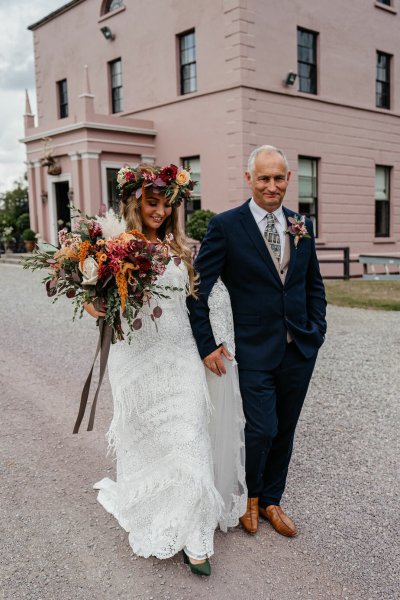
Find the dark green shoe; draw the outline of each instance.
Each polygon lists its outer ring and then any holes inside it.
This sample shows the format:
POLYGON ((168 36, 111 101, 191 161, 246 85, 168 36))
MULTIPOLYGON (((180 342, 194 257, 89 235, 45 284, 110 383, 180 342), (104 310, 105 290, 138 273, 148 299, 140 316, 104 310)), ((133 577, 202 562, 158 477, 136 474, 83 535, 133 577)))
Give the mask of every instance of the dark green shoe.
POLYGON ((189 565, 192 573, 199 575, 208 576, 212 575, 211 574, 211 566, 209 561, 207 557, 203 563, 197 564, 193 564, 190 560, 186 553, 182 549, 184 563, 189 565))

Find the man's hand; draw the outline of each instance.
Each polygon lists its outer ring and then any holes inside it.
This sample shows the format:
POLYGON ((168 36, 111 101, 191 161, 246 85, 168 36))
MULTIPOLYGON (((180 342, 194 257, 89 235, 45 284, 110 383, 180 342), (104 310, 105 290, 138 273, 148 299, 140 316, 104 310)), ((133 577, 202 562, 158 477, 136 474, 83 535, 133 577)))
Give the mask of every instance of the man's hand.
POLYGON ((214 351, 203 359, 203 362, 208 369, 218 376, 220 376, 227 373, 223 362, 222 356, 225 356, 228 360, 232 361, 233 357, 224 346, 221 346, 214 351))

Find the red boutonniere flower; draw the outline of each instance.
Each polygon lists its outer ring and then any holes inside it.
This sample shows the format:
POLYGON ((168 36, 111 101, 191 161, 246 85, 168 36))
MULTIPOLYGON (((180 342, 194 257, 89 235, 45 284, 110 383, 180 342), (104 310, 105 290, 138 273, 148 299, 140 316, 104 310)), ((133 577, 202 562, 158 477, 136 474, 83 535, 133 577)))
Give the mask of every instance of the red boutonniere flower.
POLYGON ((301 238, 309 238, 311 237, 306 227, 305 222, 305 217, 303 216, 296 215, 293 217, 287 217, 290 224, 288 228, 287 233, 288 233, 294 236, 294 244, 296 249, 301 238))

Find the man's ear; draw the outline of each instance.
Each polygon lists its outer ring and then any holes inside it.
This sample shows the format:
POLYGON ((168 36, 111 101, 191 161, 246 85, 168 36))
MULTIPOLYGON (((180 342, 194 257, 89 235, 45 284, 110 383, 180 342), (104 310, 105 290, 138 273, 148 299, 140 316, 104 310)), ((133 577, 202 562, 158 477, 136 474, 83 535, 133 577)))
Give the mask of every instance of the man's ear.
POLYGON ((250 187, 251 185, 251 175, 249 171, 246 171, 245 173, 245 177, 247 182, 250 187))
POLYGON ((288 171, 286 177, 287 182, 291 181, 290 180, 291 175, 291 171, 288 171))

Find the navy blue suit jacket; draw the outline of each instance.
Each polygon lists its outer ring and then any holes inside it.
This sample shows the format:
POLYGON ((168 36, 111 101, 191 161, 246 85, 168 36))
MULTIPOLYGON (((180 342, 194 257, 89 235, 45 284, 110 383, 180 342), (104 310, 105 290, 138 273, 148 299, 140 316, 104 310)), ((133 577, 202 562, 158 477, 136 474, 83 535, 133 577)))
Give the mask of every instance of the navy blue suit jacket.
MULTIPOLYGON (((248 201, 241 206, 213 217, 195 263, 196 269, 200 275, 198 299, 188 298, 188 304, 192 328, 201 357, 205 357, 217 348, 209 320, 208 297, 219 276, 229 291, 233 313, 236 348, 236 358, 240 368, 254 370, 269 370, 279 366, 286 348, 287 330, 291 333, 298 348, 306 358, 314 356, 324 340, 326 329, 326 304, 324 287, 316 254, 312 222, 306 218, 306 226, 311 238, 301 238, 296 249, 293 235, 288 234, 287 241, 290 245, 290 261, 284 285, 281 280, 260 231, 250 210, 248 201)), ((286 219, 297 214, 283 206, 286 219)))

